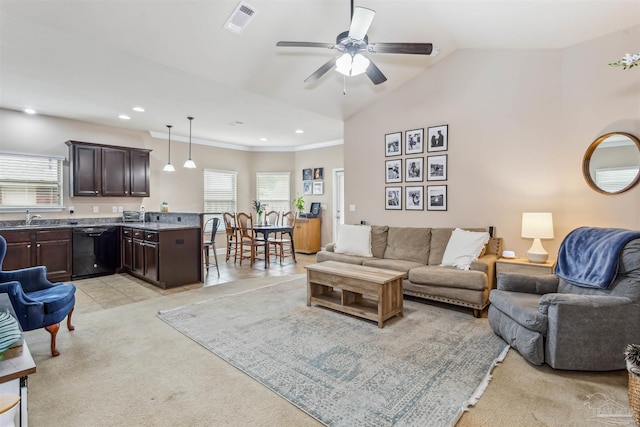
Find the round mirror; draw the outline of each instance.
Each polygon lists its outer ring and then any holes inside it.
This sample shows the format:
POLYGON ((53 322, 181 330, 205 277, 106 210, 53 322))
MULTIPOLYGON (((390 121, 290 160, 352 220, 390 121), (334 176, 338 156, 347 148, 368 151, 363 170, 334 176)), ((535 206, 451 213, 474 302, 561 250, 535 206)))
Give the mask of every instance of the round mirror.
POLYGON ((616 132, 603 135, 594 141, 586 150, 583 160, 583 175, 588 185, 594 190, 604 194, 619 194, 632 188, 640 179, 640 141, 633 135, 621 132, 616 132))

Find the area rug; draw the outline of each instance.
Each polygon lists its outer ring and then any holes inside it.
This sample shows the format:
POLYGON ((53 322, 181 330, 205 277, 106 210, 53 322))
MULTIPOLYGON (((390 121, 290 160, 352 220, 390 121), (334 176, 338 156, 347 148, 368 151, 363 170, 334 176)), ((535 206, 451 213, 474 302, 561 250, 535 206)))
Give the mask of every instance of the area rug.
POLYGON ((489 381, 491 368, 506 356, 508 345, 493 333, 486 319, 476 319, 469 313, 413 301, 404 301, 404 318, 396 317, 387 321, 381 330, 375 323, 316 306, 306 307, 306 280, 301 278, 237 294, 221 297, 158 313, 161 319, 223 359, 265 385, 327 426, 453 426, 467 407, 475 403, 489 381))

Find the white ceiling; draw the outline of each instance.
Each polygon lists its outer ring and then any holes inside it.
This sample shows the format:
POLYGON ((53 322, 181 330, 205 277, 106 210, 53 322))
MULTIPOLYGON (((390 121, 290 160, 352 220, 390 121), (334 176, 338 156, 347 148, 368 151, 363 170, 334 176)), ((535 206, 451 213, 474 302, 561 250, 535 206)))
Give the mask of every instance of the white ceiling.
POLYGON ((441 53, 437 57, 389 54, 369 54, 389 80, 375 87, 365 75, 347 79, 345 96, 342 75, 331 71, 312 85, 302 81, 336 53, 329 49, 276 48, 276 41, 308 41, 333 43, 337 34, 349 28, 350 0, 245 0, 258 12, 240 36, 222 29, 239 0, 188 1, 184 0, 130 1, 0 0, 0 107, 17 110, 30 106, 43 114, 151 132, 164 136, 167 124, 173 124, 172 138, 188 140, 189 126, 186 116, 193 115, 193 143, 224 143, 251 150, 297 147, 341 140, 344 120, 414 77, 455 50, 477 48, 562 48, 640 24, 640 0, 504 0, 500 1, 356 0, 355 4, 378 12, 368 33, 370 42, 431 42, 441 53), (132 118, 126 122, 116 117, 123 112, 132 118), (134 105, 146 108, 143 114, 131 110, 134 105), (302 128, 305 134, 293 133, 302 128))

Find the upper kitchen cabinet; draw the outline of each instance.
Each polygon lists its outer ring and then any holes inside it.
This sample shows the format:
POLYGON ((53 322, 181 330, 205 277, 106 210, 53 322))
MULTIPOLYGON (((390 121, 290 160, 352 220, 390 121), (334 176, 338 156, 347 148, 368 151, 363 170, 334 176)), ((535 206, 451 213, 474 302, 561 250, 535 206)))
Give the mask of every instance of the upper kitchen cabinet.
POLYGON ((150 175, 149 164, 149 154, 151 150, 112 146, 75 141, 66 141, 70 148, 70 162, 71 196, 79 196, 146 197, 150 196, 149 179, 150 175))

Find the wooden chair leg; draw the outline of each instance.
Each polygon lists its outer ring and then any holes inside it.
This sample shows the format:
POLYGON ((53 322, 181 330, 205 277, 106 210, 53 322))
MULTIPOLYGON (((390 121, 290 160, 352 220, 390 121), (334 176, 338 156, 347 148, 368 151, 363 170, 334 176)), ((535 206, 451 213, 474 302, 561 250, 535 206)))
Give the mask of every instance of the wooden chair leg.
POLYGON ((56 357, 60 354, 58 350, 57 352, 56 345, 56 338, 60 325, 59 323, 44 327, 51 335, 51 351, 52 357, 56 357))
POLYGON ((67 327, 69 331, 71 331, 75 330, 75 326, 73 324, 72 326, 71 319, 72 315, 75 308, 75 307, 71 309, 71 310, 67 316, 67 327))

